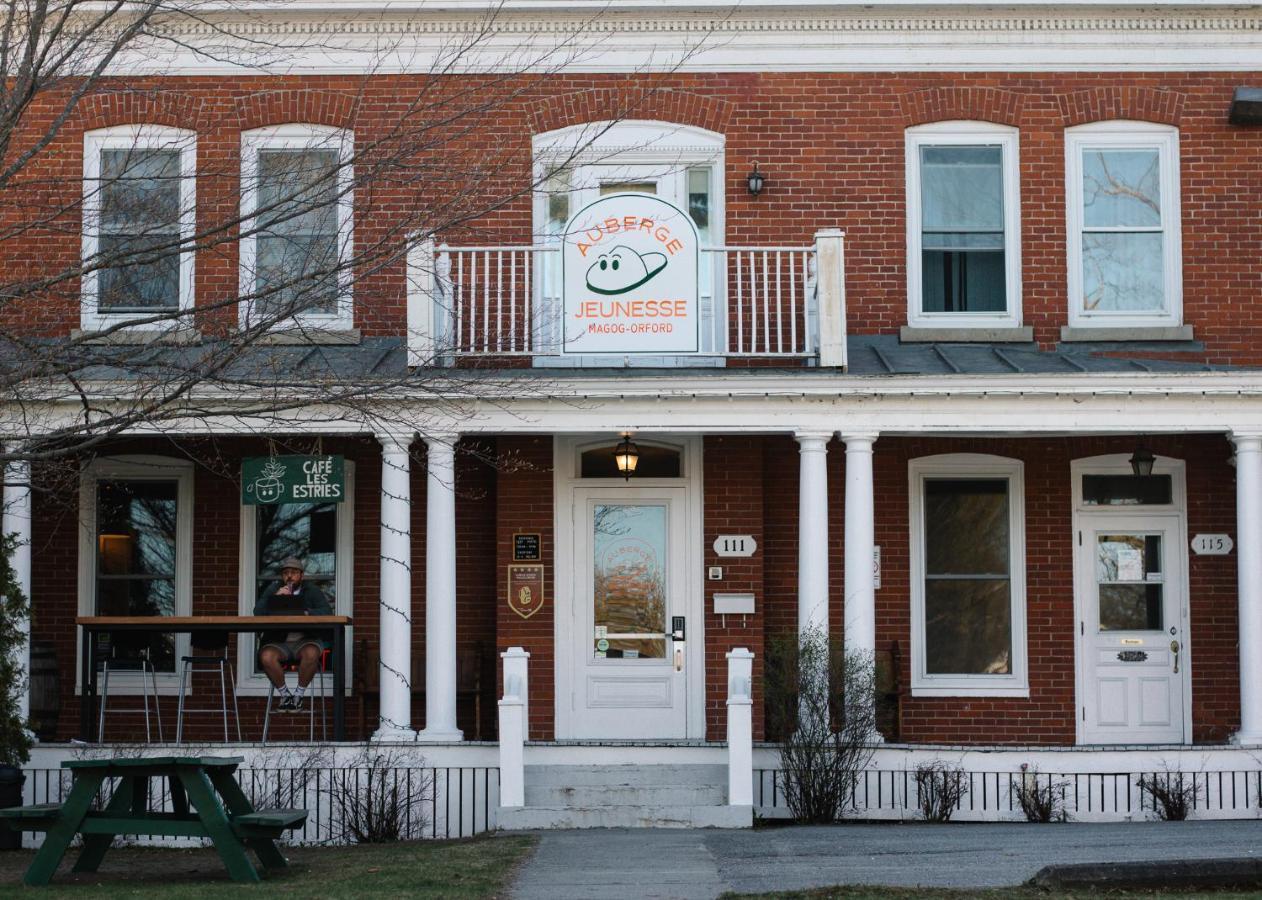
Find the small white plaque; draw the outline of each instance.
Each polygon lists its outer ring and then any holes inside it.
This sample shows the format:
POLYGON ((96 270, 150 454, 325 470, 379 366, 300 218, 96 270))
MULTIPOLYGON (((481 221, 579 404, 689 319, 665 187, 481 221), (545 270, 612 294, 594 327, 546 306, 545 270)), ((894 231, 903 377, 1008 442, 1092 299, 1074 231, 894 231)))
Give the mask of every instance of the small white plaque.
POLYGON ((1192 539, 1191 548, 1196 555, 1209 555, 1213 556, 1229 554, 1234 547, 1234 542, 1229 534, 1198 534, 1192 539))
POLYGON ((737 614, 746 615, 755 613, 755 595, 751 593, 714 593, 713 598, 713 610, 715 614, 737 614))
POLYGON ((751 535, 718 535, 713 544, 713 550, 718 557, 751 557, 757 549, 757 543, 751 535))

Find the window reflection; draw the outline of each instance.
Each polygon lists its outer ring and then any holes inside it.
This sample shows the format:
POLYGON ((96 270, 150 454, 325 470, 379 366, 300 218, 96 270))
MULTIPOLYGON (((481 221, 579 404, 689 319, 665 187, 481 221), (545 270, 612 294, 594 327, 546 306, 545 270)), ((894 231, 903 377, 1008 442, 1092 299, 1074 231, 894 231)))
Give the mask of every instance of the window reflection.
POLYGON ((665 628, 666 606, 666 507, 657 505, 599 504, 593 509, 593 580, 594 624, 601 637, 592 637, 596 657, 615 658, 664 658, 666 654, 665 628))
MULTIPOLYGON (((171 480, 99 480, 96 486, 96 614, 106 616, 170 616, 175 614, 176 535, 178 506, 178 481, 171 480)), ((146 651, 158 671, 174 671, 175 634, 128 636, 127 653, 146 651)))

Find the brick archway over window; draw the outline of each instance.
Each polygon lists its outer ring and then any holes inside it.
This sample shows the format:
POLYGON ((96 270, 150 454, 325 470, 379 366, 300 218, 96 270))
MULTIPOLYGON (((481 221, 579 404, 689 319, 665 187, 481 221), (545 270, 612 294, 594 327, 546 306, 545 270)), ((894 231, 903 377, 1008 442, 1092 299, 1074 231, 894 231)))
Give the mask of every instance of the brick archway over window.
POLYGON ((724 134, 734 108, 730 102, 690 92, 673 90, 639 90, 627 88, 585 90, 542 99, 532 104, 527 112, 532 136, 587 122, 614 120, 644 120, 661 121, 697 127, 724 134))
POLYGON ((1019 93, 995 88, 977 87, 944 87, 911 91, 898 96, 905 126, 913 126, 953 120, 987 122, 1015 127, 1019 125, 1025 96, 1019 93))
POLYGON ((1128 120, 1178 126, 1184 105, 1185 95, 1177 91, 1142 87, 1119 87, 1107 86, 1077 91, 1058 97, 1064 126, 1068 127, 1106 120, 1128 120))
POLYGON ((353 94, 327 90, 295 89, 280 89, 252 93, 235 100, 235 111, 239 129, 245 131, 268 126, 297 123, 352 129, 357 110, 357 97, 353 94))
POLYGON ((104 89, 83 98, 76 111, 78 123, 85 131, 124 125, 153 125, 201 130, 203 108, 200 99, 182 91, 129 88, 125 90, 104 89))

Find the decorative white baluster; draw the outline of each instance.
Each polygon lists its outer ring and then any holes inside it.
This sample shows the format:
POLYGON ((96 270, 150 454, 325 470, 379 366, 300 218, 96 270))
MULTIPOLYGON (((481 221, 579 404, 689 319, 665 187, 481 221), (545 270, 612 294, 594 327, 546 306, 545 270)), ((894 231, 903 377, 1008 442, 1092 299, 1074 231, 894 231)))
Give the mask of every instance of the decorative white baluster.
POLYGON ((727 734, 729 765, 728 802, 730 806, 753 806, 752 718, 752 667, 754 654, 746 648, 735 648, 726 654, 728 665, 727 734))
POLYGON ((499 703, 499 739, 500 807, 520 807, 524 805, 524 742, 529 738, 528 695, 528 662, 530 654, 520 647, 511 647, 502 653, 504 693, 499 703))

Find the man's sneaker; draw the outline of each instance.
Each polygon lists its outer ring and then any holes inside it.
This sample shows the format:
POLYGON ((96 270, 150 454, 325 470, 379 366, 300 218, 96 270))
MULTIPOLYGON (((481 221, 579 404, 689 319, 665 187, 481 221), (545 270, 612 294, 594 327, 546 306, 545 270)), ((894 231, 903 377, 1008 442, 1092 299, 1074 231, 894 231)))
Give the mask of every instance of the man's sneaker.
POLYGON ((294 712, 297 708, 297 698, 291 694, 287 693, 283 695, 277 708, 277 712, 285 713, 294 712))
POLYGON ((301 696, 290 696, 291 705, 289 711, 297 713, 304 711, 304 705, 305 697, 301 696))

